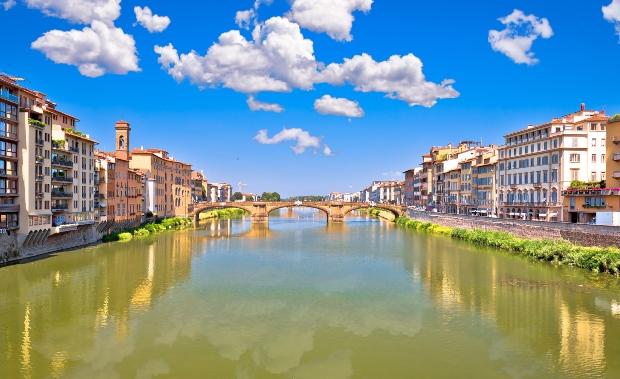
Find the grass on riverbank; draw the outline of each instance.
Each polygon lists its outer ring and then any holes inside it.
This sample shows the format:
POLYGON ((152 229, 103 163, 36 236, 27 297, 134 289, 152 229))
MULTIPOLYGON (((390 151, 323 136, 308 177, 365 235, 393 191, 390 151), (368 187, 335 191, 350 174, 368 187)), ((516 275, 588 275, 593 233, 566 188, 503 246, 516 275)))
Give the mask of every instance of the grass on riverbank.
POLYGON ((477 229, 472 230, 456 228, 452 228, 415 220, 405 217, 396 219, 397 224, 405 228, 448 236, 454 239, 467 241, 482 246, 500 249, 516 254, 530 257, 543 261, 572 266, 603 273, 620 274, 620 249, 612 247, 587 247, 576 245, 566 241, 526 239, 517 237, 509 233, 492 231, 485 231, 477 229))
POLYGON ((225 209, 220 209, 207 212, 204 212, 199 215, 200 220, 212 219, 225 218, 236 218, 241 217, 247 214, 246 210, 235 208, 227 208, 225 209))
POLYGON ((173 217, 147 223, 139 227, 125 230, 116 233, 112 233, 103 237, 102 242, 128 241, 137 238, 145 237, 168 230, 178 230, 186 228, 192 225, 192 221, 190 218, 178 217, 173 217))

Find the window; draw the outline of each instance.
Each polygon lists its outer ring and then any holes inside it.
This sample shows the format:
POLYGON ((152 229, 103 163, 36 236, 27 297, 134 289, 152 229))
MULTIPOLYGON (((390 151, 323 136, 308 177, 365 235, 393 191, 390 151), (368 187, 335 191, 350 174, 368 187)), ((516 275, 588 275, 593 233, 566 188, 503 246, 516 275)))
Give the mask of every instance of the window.
POLYGON ((606 172, 604 171, 602 172, 601 173, 601 180, 606 180, 606 172))
POLYGON ((570 162, 573 163, 579 163, 580 161, 580 154, 570 154, 570 162))
POLYGON ((590 130, 595 131, 597 130, 597 124, 595 123, 590 123, 590 130))
POLYGON ((591 174, 591 178, 589 179, 593 182, 597 181, 596 180, 596 178, 597 176, 595 171, 592 171, 591 174))
POLYGON ((606 138, 602 138, 601 141, 601 146, 604 147, 606 146, 606 138))
POLYGON ((591 145, 592 147, 596 147, 597 143, 596 145, 596 138, 592 138, 591 141, 591 145))
POLYGON ((551 169, 551 182, 557 182, 558 180, 558 171, 557 169, 553 169, 552 171, 551 169))
POLYGON ((579 180, 579 169, 577 168, 573 169, 570 169, 571 179, 572 180, 570 181, 579 180))
POLYGON ((596 154, 592 154, 591 156, 592 160, 592 163, 596 163, 597 159, 596 158, 596 154))

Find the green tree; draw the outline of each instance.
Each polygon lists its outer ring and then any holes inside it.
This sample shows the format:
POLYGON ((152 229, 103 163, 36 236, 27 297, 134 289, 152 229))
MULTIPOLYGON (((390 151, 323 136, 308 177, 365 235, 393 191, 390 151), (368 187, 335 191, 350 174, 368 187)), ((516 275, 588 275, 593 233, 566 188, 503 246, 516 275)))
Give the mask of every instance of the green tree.
POLYGON ((277 202, 281 201, 281 197, 279 193, 277 192, 265 192, 261 195, 261 199, 262 201, 277 202))
POLYGON ((243 196, 241 192, 235 192, 232 196, 232 201, 238 201, 243 200, 243 196))

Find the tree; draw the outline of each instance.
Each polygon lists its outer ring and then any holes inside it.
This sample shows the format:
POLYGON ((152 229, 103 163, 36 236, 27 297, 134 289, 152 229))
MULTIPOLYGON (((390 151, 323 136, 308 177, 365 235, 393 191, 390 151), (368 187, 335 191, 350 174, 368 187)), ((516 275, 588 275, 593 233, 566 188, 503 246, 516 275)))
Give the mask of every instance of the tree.
POLYGON ((261 199, 262 201, 277 202, 281 201, 281 197, 279 193, 275 192, 265 192, 261 195, 261 199))
POLYGON ((243 200, 243 196, 241 192, 235 192, 232 197, 232 201, 238 201, 243 200))

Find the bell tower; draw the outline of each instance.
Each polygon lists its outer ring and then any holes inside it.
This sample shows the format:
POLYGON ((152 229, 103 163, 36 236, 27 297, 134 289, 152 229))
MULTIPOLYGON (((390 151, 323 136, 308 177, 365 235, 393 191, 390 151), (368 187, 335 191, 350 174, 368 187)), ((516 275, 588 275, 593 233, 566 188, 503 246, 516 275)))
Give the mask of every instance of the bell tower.
POLYGON ((116 135, 116 156, 121 159, 125 160, 129 160, 129 151, 130 133, 131 129, 129 123, 125 121, 117 121, 115 125, 116 135))

